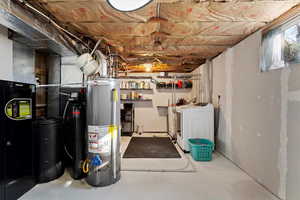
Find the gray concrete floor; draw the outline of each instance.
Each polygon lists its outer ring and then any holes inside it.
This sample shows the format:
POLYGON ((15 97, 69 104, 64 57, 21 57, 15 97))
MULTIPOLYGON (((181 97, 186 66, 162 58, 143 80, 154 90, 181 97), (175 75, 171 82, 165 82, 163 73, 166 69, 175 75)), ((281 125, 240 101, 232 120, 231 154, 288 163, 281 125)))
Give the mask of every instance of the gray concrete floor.
MULTIPOLYGON (((212 162, 196 162, 192 161, 197 171, 196 173, 182 172, 139 172, 123 171, 121 179, 118 183, 104 188, 93 188, 89 186, 83 181, 75 181, 71 179, 67 173, 62 177, 49 183, 38 185, 22 197, 21 200, 98 200, 102 199, 109 200, 168 200, 229 200, 279 200, 253 180, 246 174, 228 160, 219 154, 215 153, 212 162)), ((166 162, 165 165, 170 165, 171 163, 166 162)))

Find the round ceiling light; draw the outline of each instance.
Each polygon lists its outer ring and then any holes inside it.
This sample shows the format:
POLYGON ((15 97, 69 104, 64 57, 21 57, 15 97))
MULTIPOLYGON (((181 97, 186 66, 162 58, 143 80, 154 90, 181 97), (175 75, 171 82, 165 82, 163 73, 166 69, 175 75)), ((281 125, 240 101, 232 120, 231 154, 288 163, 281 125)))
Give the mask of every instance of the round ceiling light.
POLYGON ((146 63, 142 65, 144 66, 146 72, 151 72, 152 70, 153 65, 150 63, 146 63))
POLYGON ((107 0, 108 4, 115 9, 122 12, 128 12, 137 10, 142 8, 152 2, 154 0, 132 0, 128 1, 124 0, 107 0))

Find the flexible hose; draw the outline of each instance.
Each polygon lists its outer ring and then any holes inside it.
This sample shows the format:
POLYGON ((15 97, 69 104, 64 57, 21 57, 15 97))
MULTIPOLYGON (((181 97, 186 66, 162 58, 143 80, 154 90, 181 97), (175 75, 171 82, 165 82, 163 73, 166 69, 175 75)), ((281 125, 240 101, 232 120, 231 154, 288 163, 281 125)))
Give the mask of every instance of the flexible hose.
POLYGON ((83 172, 87 174, 89 171, 89 160, 88 159, 84 161, 82 167, 83 172))
POLYGON ((66 145, 64 145, 64 148, 66 153, 72 161, 73 160, 75 159, 71 156, 71 155, 67 149, 66 145))
MULTIPOLYGON (((63 123, 65 123, 66 112, 70 102, 70 100, 68 100, 65 106, 63 114, 63 123)), ((71 155, 67 149, 66 145, 64 143, 64 148, 66 153, 71 160, 74 160, 73 156, 71 155)))
POLYGON ((67 109, 69 105, 69 102, 71 101, 68 100, 65 106, 63 114, 63 123, 65 121, 66 113, 67 109))

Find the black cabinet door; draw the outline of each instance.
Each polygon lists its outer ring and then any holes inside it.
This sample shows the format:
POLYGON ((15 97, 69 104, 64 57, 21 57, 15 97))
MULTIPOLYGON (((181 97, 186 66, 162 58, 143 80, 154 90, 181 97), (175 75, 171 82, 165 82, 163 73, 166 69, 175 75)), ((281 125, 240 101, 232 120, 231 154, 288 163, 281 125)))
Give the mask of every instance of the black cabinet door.
POLYGON ((2 85, 2 91, 3 95, 1 97, 2 107, 5 107, 0 111, 4 111, 1 117, 1 124, 3 135, 2 143, 3 149, 3 158, 4 163, 2 171, 3 171, 3 188, 6 200, 13 200, 18 198, 31 188, 34 186, 33 157, 33 149, 32 126, 32 118, 34 113, 32 107, 34 99, 32 89, 30 85, 10 82, 2 85))
POLYGON ((5 183, 4 176, 4 163, 4 138, 5 130, 4 132, 3 122, 2 122, 4 118, 4 112, 2 112, 4 109, 3 105, 4 103, 3 94, 4 96, 3 88, 0 86, 0 200, 3 200, 4 198, 4 181, 5 183))

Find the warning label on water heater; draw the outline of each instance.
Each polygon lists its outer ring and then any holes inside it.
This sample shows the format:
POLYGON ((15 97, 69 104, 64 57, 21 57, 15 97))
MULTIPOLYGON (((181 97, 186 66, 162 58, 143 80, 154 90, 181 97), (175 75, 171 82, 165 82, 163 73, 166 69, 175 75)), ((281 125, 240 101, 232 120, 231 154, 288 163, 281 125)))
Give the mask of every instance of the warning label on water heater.
POLYGON ((111 134, 109 133, 110 127, 111 126, 88 126, 88 151, 91 153, 110 153, 111 149, 111 134))

